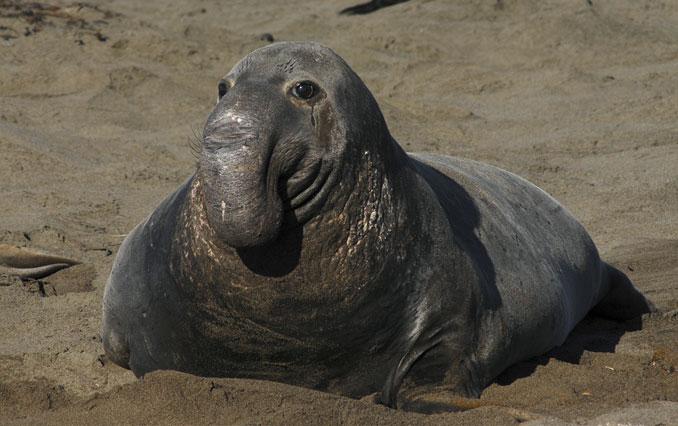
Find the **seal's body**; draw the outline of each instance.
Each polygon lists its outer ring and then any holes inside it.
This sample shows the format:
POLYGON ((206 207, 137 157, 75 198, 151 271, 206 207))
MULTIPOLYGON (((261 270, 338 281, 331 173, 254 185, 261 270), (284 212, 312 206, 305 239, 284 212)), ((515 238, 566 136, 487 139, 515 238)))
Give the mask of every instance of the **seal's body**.
POLYGON ((220 99, 206 125, 198 171, 127 236, 119 251, 104 296, 103 344, 110 359, 140 375, 156 369, 172 369, 208 376, 228 376, 270 379, 358 396, 382 389, 382 402, 395 406, 397 390, 408 372, 414 380, 443 383, 466 395, 476 395, 509 364, 544 352, 562 343, 575 324, 594 307, 611 317, 632 317, 651 310, 651 305, 622 274, 601 261, 588 234, 566 210, 539 188, 508 172, 470 160, 424 154, 406 154, 391 137, 377 105, 361 81, 339 57, 328 49, 312 43, 278 43, 255 51, 238 64, 219 85, 220 99))

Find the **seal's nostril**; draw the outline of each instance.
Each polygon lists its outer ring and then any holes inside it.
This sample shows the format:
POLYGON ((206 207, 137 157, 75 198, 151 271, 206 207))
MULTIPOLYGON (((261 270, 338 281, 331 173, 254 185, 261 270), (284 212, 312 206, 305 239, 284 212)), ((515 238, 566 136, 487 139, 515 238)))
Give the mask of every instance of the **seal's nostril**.
POLYGON ((223 120, 228 123, 240 125, 252 126, 253 120, 245 115, 243 114, 239 114, 235 112, 229 110, 224 113, 222 117, 223 120))

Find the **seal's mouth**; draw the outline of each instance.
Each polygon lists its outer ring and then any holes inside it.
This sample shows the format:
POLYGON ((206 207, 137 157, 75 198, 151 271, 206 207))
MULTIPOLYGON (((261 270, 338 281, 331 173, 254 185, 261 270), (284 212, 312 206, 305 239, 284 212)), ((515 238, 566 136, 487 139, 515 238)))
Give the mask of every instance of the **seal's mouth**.
POLYGON ((302 224, 309 220, 320 208, 329 193, 329 188, 328 183, 331 179, 333 169, 330 162, 319 159, 311 166, 303 169, 288 180, 286 184, 286 195, 285 209, 287 214, 291 213, 294 215, 296 222, 302 224))
POLYGON ((203 201, 210 224, 221 236, 224 243, 235 248, 259 247, 275 240, 283 230, 303 225, 320 211, 329 193, 334 174, 331 162, 318 158, 310 161, 292 159, 273 153, 263 153, 249 142, 230 143, 228 147, 221 145, 212 150, 205 149, 201 155, 199 166, 199 176, 203 184, 203 201))
POLYGON ((299 133, 282 139, 278 134, 263 135, 255 130, 261 126, 256 126, 251 119, 238 116, 241 121, 231 120, 212 127, 205 134, 198 172, 203 185, 203 200, 209 222, 226 245, 236 248, 260 247, 274 241, 285 229, 297 227, 308 221, 321 207, 327 196, 332 175, 331 163, 308 149, 310 141, 299 133))

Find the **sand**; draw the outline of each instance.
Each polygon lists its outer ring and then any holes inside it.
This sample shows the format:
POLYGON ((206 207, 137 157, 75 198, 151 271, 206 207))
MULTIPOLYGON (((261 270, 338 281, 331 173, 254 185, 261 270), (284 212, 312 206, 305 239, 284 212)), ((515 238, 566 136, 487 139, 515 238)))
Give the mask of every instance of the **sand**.
POLYGON ((623 422, 676 424, 678 417, 678 43, 678 2, 649 0, 574 1, 414 0, 362 16, 339 16, 337 12, 355 1, 115 1, 27 3, 0 0, 0 242, 78 259, 84 263, 34 284, 0 275, 0 423, 268 423, 510 424, 528 420, 546 424, 623 422), (265 32, 277 40, 317 40, 333 48, 351 64, 375 95, 397 140, 407 149, 463 156, 494 164, 524 176, 558 198, 588 229, 604 257, 629 275, 663 312, 621 324, 587 317, 560 349, 510 368, 483 392, 478 409, 445 413, 453 396, 433 390, 426 404, 413 402, 407 411, 275 383, 232 379, 209 379, 168 372, 154 373, 142 381, 105 359, 99 338, 102 291, 114 256, 125 234, 195 170, 191 146, 215 100, 218 80, 246 53, 268 43, 265 32))

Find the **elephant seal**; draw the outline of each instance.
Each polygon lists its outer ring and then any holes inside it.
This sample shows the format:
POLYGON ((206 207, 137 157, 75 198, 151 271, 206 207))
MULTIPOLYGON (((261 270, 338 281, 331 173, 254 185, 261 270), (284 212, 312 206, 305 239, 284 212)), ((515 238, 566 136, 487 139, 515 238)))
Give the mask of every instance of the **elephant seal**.
POLYGON ((512 173, 476 161, 429 154, 406 154, 392 137, 377 103, 363 82, 337 54, 317 43, 275 43, 246 55, 218 84, 219 99, 205 125, 196 172, 129 234, 118 251, 104 295, 102 341, 109 359, 140 376, 157 369, 173 369, 198 375, 270 379, 357 397, 381 390, 381 402, 394 407, 399 387, 406 376, 415 383, 441 383, 465 396, 476 396, 499 373, 513 363, 543 353, 562 343, 575 324, 593 308, 616 318, 634 317, 650 310, 651 305, 623 274, 603 262, 584 228, 547 193, 512 173))

